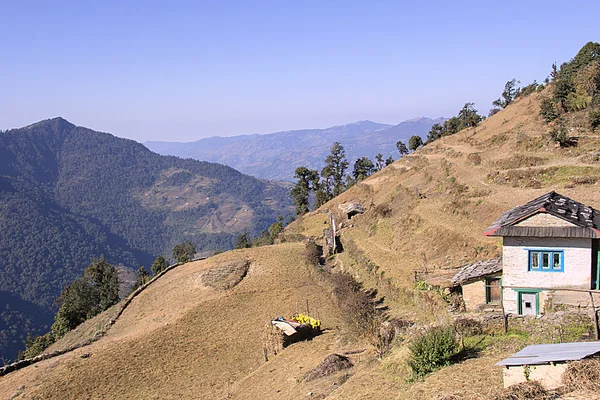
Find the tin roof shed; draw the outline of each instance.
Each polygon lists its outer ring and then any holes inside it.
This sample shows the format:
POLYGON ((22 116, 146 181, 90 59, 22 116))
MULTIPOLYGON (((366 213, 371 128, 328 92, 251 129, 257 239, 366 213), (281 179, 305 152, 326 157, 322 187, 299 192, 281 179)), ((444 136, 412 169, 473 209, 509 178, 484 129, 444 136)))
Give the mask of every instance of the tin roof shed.
POLYGON ((600 341, 593 342, 580 342, 553 344, 530 345, 510 357, 499 362, 495 365, 502 366, 508 366, 531 365, 547 364, 555 362, 575 361, 583 359, 600 353, 600 341))

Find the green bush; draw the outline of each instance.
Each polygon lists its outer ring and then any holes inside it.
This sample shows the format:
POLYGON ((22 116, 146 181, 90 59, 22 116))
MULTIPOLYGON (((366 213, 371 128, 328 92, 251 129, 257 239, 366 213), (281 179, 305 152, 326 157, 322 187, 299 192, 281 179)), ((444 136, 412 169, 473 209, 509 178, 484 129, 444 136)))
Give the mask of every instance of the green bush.
POLYGON ((458 353, 459 349, 458 342, 455 336, 454 328, 448 326, 444 327, 435 327, 428 330, 408 346, 411 352, 411 356, 407 362, 413 373, 413 378, 420 378, 426 375, 452 363, 452 358, 458 353))
POLYGON ((554 102, 550 98, 546 98, 541 101, 540 108, 540 114, 544 120, 544 121, 548 123, 554 121, 558 116, 554 102))
POLYGON ((571 143, 567 128, 564 124, 561 123, 552 129, 551 134, 552 139, 562 147, 566 147, 571 143))
POLYGON ((40 354, 47 348, 55 342, 55 336, 50 332, 46 334, 41 336, 35 336, 28 335, 28 336, 25 342, 26 350, 19 352, 18 359, 21 360, 32 358, 40 354))

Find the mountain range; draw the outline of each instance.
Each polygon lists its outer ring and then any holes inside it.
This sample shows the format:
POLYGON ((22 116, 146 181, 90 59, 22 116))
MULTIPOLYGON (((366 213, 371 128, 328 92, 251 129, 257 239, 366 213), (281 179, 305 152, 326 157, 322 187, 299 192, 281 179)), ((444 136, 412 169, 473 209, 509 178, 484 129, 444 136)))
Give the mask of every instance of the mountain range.
POLYGON ((294 171, 299 166, 320 170, 323 166, 333 142, 341 142, 345 149, 347 157, 351 164, 363 155, 372 159, 380 152, 386 158, 391 155, 397 159, 396 142, 400 140, 406 143, 411 136, 416 135, 424 137, 434 123, 444 122, 444 118, 431 119, 423 117, 405 121, 395 126, 368 121, 364 121, 323 129, 312 129, 296 130, 265 134, 243 135, 227 137, 211 137, 192 142, 179 142, 149 141, 144 143, 149 149, 161 154, 221 163, 228 165, 244 173, 260 178, 287 181, 293 180, 294 171))
POLYGON ((188 240, 194 243, 199 252, 232 249, 237 235, 244 231, 254 234, 268 227, 280 214, 289 215, 291 203, 288 190, 279 185, 245 175, 227 166, 156 154, 137 142, 76 126, 61 118, 56 118, 0 133, 0 357, 13 359, 26 333, 43 333, 51 319, 55 300, 65 286, 79 276, 92 259, 103 256, 110 262, 132 268, 147 267, 158 254, 168 255, 175 244, 188 240))

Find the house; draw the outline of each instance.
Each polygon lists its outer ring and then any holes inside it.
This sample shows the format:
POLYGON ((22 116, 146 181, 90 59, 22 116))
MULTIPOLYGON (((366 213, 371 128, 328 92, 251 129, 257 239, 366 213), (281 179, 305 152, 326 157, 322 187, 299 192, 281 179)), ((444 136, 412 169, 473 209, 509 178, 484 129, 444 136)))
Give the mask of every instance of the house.
POLYGON ((562 375, 566 370, 569 362, 596 356, 600 354, 600 342, 574 342, 572 343, 549 344, 531 345, 526 347, 512 356, 497 363, 496 365, 504 367, 503 378, 505 387, 531 380, 539 381, 546 389, 551 390, 563 386, 562 375))
POLYGON ((495 258, 490 260, 479 261, 475 263, 462 266, 460 270, 452 279, 452 284, 462 286, 462 294, 465 307, 467 312, 489 310, 495 311, 500 305, 501 295, 502 258, 495 258))
POLYGON ((587 306, 590 301, 590 289, 600 289, 600 260, 599 253, 600 231, 600 212, 567 197, 552 191, 521 206, 516 207, 504 213, 487 229, 486 236, 501 237, 503 241, 502 262, 502 301, 506 314, 537 315, 543 313, 547 304, 563 304, 577 306, 587 306), (562 290, 563 289, 574 289, 582 292, 562 290))

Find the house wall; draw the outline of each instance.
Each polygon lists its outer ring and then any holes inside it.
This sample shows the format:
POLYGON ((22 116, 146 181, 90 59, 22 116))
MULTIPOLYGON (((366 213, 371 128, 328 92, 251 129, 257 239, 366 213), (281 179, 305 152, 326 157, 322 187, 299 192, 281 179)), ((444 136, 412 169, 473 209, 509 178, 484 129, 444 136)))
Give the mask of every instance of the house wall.
POLYGON ((482 305, 485 306, 486 304, 485 280, 479 280, 464 285, 462 286, 463 300, 465 304, 466 311, 470 312, 475 311, 479 311, 482 305))
MULTIPOLYGON (((554 287, 569 288, 590 289, 591 281, 592 255, 591 247, 592 243, 591 239, 581 238, 553 238, 505 237, 503 241, 503 286, 509 286, 538 288, 550 288, 554 287), (555 249, 564 251, 564 272, 550 272, 528 271, 528 249, 555 249)), ((518 314, 518 292, 510 288, 505 288, 502 293, 506 313, 518 314)), ((542 292, 539 300, 540 312, 543 312, 543 308, 548 293, 542 292)))
MULTIPOLYGON (((494 306, 498 307, 498 305, 490 304, 485 303, 487 299, 486 295, 485 278, 484 278, 461 285, 462 289, 462 293, 463 299, 465 306, 467 312, 481 311, 483 309, 488 307, 493 308, 494 306)), ((491 275, 487 277, 498 277, 501 275, 491 275)))
MULTIPOLYGON (((529 374, 529 380, 535 380, 540 382, 546 389, 551 390, 563 386, 562 375, 567 369, 567 363, 558 363, 553 365, 549 364, 528 366, 527 371, 529 374)), ((503 380, 505 388, 509 386, 527 381, 526 374, 526 366, 510 366, 503 368, 503 380)))

